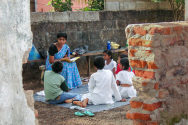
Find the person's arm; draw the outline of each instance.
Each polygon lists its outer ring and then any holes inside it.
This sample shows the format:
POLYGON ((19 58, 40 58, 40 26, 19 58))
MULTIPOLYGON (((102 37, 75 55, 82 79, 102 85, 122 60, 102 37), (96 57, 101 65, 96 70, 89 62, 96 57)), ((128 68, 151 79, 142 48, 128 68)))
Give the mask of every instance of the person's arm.
POLYGON ((63 91, 68 92, 69 89, 65 80, 64 80, 60 87, 63 91))
POLYGON ((115 68, 115 66, 112 70, 115 80, 116 78, 115 68))
POLYGON ((92 77, 90 77, 88 85, 89 93, 92 93, 94 88, 95 88, 96 84, 94 80, 93 75, 90 76, 92 77))
POLYGON ((120 81, 118 79, 116 82, 117 86, 121 85, 120 84, 120 81))

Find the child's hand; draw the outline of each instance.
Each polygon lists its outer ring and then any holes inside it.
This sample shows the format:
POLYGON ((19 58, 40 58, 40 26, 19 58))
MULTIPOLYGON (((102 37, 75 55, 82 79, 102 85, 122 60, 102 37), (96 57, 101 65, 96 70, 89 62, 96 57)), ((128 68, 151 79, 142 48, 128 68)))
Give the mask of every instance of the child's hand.
POLYGON ((121 100, 119 101, 123 102, 128 101, 124 98, 121 100))

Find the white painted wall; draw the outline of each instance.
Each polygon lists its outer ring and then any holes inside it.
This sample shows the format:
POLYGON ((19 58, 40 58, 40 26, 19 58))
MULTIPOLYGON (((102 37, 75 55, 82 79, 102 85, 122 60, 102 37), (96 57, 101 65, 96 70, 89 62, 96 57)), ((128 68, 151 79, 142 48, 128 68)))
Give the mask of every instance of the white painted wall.
POLYGON ((188 21, 188 0, 185 0, 185 21, 188 21))
POLYGON ((31 47, 32 39, 32 34, 30 26, 30 0, 1 0, 0 7, 0 125, 35 125, 35 116, 33 111, 28 107, 23 89, 22 80, 22 61, 28 57, 28 54, 23 54, 31 47), (25 55, 25 57, 22 56, 25 55))

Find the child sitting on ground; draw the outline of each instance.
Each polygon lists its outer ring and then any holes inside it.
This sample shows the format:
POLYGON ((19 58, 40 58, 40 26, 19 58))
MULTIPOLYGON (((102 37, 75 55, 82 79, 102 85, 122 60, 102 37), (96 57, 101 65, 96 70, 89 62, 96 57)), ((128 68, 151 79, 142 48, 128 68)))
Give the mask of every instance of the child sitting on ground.
POLYGON ((114 61, 113 62, 112 55, 112 51, 110 50, 104 50, 103 53, 103 57, 105 60, 105 64, 104 69, 107 70, 111 70, 115 78, 116 65, 118 64, 114 61))
POLYGON ((117 81, 116 80, 117 85, 121 85, 119 86, 118 87, 118 88, 122 98, 126 98, 130 97, 133 98, 131 97, 136 97, 137 92, 136 91, 134 88, 134 86, 132 84, 132 78, 135 76, 133 72, 128 71, 129 66, 129 62, 127 57, 123 58, 120 61, 120 69, 123 71, 120 71, 117 75, 116 79, 117 81))
POLYGON ((68 103, 72 103, 77 105, 82 106, 81 97, 80 95, 71 93, 67 93, 69 89, 63 76, 58 73, 62 72, 63 66, 62 62, 58 61, 57 61, 53 63, 52 67, 52 71, 45 71, 43 78, 44 84, 44 89, 46 100, 48 103, 53 104, 64 103, 62 102, 68 103))
POLYGON ((89 93, 83 95, 81 100, 83 101, 82 106, 85 107, 88 105, 86 104, 92 104, 96 105, 101 104, 110 104, 114 103, 112 97, 111 89, 113 91, 116 101, 126 101, 126 99, 122 99, 117 87, 115 79, 111 71, 103 69, 105 64, 105 61, 103 57, 99 56, 94 59, 94 65, 96 69, 97 67, 97 72, 91 75, 88 85, 89 87, 89 93))

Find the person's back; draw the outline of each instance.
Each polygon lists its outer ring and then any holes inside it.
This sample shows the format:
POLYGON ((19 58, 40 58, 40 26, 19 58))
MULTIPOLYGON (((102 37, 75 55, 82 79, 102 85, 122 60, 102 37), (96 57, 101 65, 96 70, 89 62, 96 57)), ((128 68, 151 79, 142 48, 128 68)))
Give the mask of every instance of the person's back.
POLYGON ((72 103, 77 105, 82 106, 82 102, 79 100, 81 99, 80 95, 72 93, 67 93, 69 89, 65 80, 63 76, 58 73, 62 72, 63 66, 63 64, 59 61, 55 61, 52 65, 52 71, 45 71, 43 79, 44 83, 44 90, 46 98, 46 101, 51 104, 56 104, 65 102, 66 103, 72 103))
POLYGON ((56 98, 58 96, 63 92, 60 88, 61 84, 65 81, 64 80, 63 76, 62 76, 59 74, 52 71, 45 71, 44 76, 44 90, 46 98, 46 100, 52 100, 56 98))
POLYGON ((96 73, 92 74, 91 79, 90 77, 90 82, 88 83, 89 87, 89 91, 93 97, 91 100, 95 105, 98 104, 102 104, 113 103, 111 90, 113 85, 113 81, 115 84, 115 79, 113 78, 113 74, 110 70, 106 70, 102 69, 103 70, 98 70, 96 73), (93 85, 95 85, 94 88, 93 90, 93 85))
POLYGON ((83 101, 83 107, 86 107, 88 103, 89 104, 93 104, 95 105, 102 104, 109 104, 114 103, 112 97, 112 91, 113 91, 116 101, 125 101, 127 100, 122 100, 121 96, 118 90, 115 79, 112 72, 109 70, 105 70, 103 69, 105 64, 105 62, 104 58, 99 56, 100 57, 95 57, 94 61, 94 65, 96 69, 97 67, 97 72, 91 75, 88 85, 89 87, 89 93, 83 95, 81 100, 83 101))

